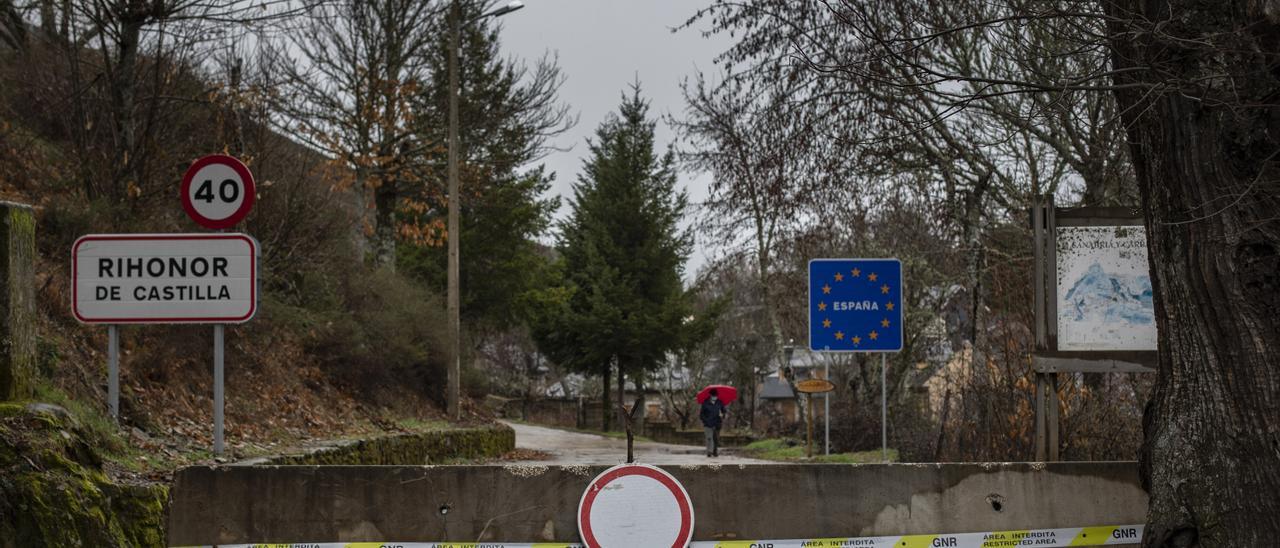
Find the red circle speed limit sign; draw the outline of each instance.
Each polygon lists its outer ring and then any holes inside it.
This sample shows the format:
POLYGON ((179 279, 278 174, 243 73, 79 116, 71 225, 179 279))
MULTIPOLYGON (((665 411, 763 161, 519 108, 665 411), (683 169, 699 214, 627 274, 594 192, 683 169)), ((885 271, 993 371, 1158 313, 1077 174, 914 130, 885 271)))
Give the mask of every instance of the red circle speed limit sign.
POLYGON ((640 546, 658 548, 685 548, 691 540, 694 526, 694 514, 690 497, 682 485, 670 474, 656 467, 642 464, 625 464, 610 468, 599 475, 589 484, 580 501, 577 520, 581 537, 588 548, 640 546))
POLYGON ((252 208, 255 198, 255 185, 253 177, 248 168, 236 158, 225 155, 209 155, 196 160, 188 169, 183 179, 181 190, 184 209, 193 220, 210 229, 223 229, 232 227, 242 220, 252 208))

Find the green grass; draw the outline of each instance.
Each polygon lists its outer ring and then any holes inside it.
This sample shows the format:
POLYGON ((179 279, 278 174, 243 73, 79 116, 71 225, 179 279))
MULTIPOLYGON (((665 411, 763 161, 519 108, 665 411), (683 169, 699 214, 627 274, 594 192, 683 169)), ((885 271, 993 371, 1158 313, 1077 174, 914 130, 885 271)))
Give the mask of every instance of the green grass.
POLYGON ((109 415, 102 414, 95 408, 81 401, 73 399, 61 390, 46 383, 38 383, 35 387, 35 398, 31 401, 53 404, 63 408, 82 428, 87 442, 106 460, 116 462, 133 471, 140 469, 137 457, 142 453, 133 448, 121 438, 118 427, 109 415))
MULTIPOLYGON (((741 449, 742 455, 765 460, 861 464, 882 462, 882 452, 877 450, 843 453, 835 453, 828 455, 821 455, 821 443, 815 440, 814 448, 815 454, 812 459, 806 459, 805 454, 805 445, 803 441, 780 439, 775 438, 760 440, 749 444, 741 449)), ((898 462, 898 450, 890 448, 888 452, 888 462, 898 462)))
MULTIPOLYGON (((185 445, 165 450, 147 451, 134 446, 126 439, 128 426, 120 426, 108 415, 86 402, 73 398, 63 391, 47 383, 36 384, 34 402, 50 403, 65 408, 81 427, 86 441, 104 461, 114 463, 130 473, 145 474, 175 470, 182 467, 213 460, 215 456, 210 448, 185 445)), ((270 454, 271 450, 250 444, 240 451, 228 448, 225 457, 248 458, 270 454)))
POLYGON ((441 420, 423 420, 416 418, 403 418, 395 422, 397 426, 408 431, 419 432, 446 430, 454 427, 451 423, 441 420))

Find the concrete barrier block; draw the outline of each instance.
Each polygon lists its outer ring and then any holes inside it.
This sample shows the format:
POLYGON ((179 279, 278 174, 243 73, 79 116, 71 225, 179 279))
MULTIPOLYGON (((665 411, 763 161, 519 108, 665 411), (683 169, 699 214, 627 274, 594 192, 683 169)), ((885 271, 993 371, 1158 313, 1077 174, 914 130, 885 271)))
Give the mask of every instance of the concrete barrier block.
MULTIPOLYGON (((1144 523, 1147 505, 1134 462, 1084 463, 848 464, 709 465, 662 467, 683 483, 692 500, 695 514, 694 540, 775 539, 977 532, 1144 523)), ((237 543, 449 541, 458 542, 577 542, 576 509, 587 484, 606 467, 513 465, 509 466, 322 466, 192 467, 179 472, 171 489, 169 545, 237 543)))

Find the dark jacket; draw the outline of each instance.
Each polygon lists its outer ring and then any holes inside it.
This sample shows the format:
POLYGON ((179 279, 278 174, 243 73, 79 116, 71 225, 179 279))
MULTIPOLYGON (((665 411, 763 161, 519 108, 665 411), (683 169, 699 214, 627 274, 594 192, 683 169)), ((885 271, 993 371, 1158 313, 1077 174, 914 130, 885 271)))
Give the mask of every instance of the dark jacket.
POLYGON ((700 415, 700 419, 704 426, 710 428, 720 428, 725 410, 723 402, 717 399, 713 404, 711 398, 707 398, 701 405, 700 415))

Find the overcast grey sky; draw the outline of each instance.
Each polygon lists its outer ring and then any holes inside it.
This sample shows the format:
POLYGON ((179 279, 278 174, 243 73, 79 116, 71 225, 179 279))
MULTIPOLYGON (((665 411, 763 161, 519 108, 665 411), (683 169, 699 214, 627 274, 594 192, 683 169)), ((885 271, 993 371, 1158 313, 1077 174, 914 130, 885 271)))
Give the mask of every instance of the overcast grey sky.
MULTIPOLYGON (((684 104, 679 82, 698 71, 715 73, 713 58, 730 45, 727 36, 701 37, 700 28, 687 29, 671 34, 671 29, 683 23, 699 8, 711 3, 707 0, 525 0, 526 8, 501 18, 504 27, 501 37, 503 51, 510 56, 534 62, 546 52, 557 53, 566 80, 559 95, 580 116, 578 125, 555 141, 557 146, 572 150, 554 153, 543 161, 558 175, 552 191, 567 200, 588 149, 585 142, 605 117, 617 108, 622 93, 637 76, 641 81, 643 94, 650 99, 652 116, 682 115, 684 104)), ((681 182, 688 190, 691 202, 697 203, 706 197, 707 175, 681 173, 681 182)), ((699 241, 686 267, 688 280, 706 261, 709 250, 699 241)), ((663 148, 674 138, 673 132, 660 121, 656 135, 663 148)), ((567 204, 561 210, 558 219, 568 214, 567 204)))

